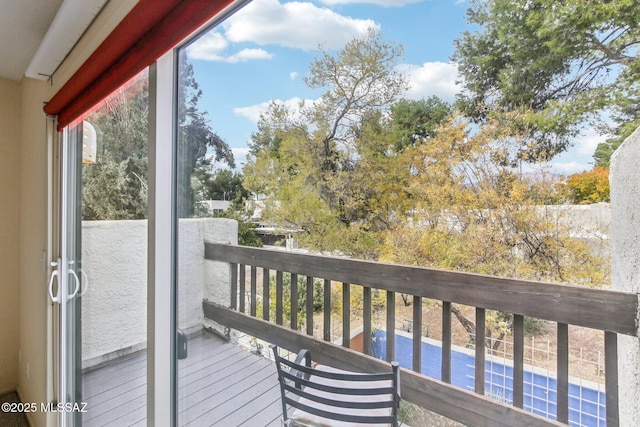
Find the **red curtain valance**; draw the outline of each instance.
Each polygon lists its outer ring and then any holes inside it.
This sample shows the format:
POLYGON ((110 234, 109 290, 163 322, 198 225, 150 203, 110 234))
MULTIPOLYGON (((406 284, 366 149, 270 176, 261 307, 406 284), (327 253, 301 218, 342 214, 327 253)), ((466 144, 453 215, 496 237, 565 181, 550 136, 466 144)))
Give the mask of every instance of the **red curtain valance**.
POLYGON ((48 115, 58 116, 58 130, 62 129, 116 89, 145 68, 233 2, 232 0, 140 0, 129 13, 85 62, 43 108, 48 115))

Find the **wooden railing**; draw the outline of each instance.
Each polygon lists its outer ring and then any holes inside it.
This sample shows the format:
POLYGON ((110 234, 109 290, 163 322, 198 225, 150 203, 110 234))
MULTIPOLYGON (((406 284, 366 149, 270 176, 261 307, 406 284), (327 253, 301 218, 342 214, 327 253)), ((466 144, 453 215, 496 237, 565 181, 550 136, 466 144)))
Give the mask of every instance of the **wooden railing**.
POLYGON ((203 305, 206 317, 293 351, 303 347, 310 348, 319 362, 337 363, 348 369, 381 370, 380 363, 367 355, 371 348, 372 289, 386 291, 386 361, 394 360, 396 312, 395 299, 398 293, 410 295, 413 302, 413 325, 422 325, 423 298, 442 301, 442 351, 441 382, 421 374, 421 328, 413 328, 413 371, 402 370, 402 395, 404 399, 467 425, 565 425, 569 419, 569 324, 604 331, 606 407, 607 426, 618 426, 618 405, 617 334, 637 336, 638 298, 636 294, 502 278, 424 268, 228 245, 205 243, 205 259, 230 263, 230 310, 207 300, 203 305), (475 343, 483 343, 485 339, 485 318, 487 309, 513 314, 513 397, 513 407, 485 397, 485 346, 475 345, 475 394, 451 386, 452 318, 452 302, 475 307, 475 343), (557 323, 557 422, 523 411, 524 391, 524 323, 525 316, 557 323), (345 349, 350 347, 351 315, 349 292, 353 283, 363 287, 363 323, 364 355, 345 349), (283 272, 291 274, 291 283, 297 283, 298 274, 306 277, 306 335, 296 332, 298 307, 297 286, 292 286, 290 301, 282 301, 283 272), (330 343, 331 282, 341 282, 343 286, 342 313, 342 350, 330 343), (322 278, 324 286, 324 307, 323 342, 313 339, 312 282, 322 278), (275 276, 276 290, 275 319, 270 319, 270 277, 275 276), (255 318, 259 301, 257 270, 262 269, 262 319, 255 318), (283 306, 290 303, 290 325, 283 327, 283 306), (247 306, 244 295, 249 295, 247 306), (248 268, 250 277, 244 277, 248 268))

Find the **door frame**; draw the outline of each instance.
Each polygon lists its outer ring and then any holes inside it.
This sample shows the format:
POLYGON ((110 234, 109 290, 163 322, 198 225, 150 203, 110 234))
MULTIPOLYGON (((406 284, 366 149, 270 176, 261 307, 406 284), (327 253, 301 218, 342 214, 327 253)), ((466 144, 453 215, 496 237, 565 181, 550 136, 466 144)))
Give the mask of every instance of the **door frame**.
MULTIPOLYGON (((80 303, 75 297, 78 292, 69 293, 71 278, 75 281, 71 285, 78 291, 81 286, 75 267, 80 250, 81 214, 78 210, 80 205, 68 199, 71 191, 81 192, 81 150, 82 136, 81 123, 71 128, 66 128, 59 132, 55 133, 55 122, 52 121, 52 133, 47 132, 48 178, 47 204, 48 208, 47 222, 49 231, 47 240, 48 264, 47 269, 49 280, 47 284, 48 313, 47 336, 47 404, 67 403, 66 395, 74 402, 81 398, 81 359, 80 303), (74 242, 75 254, 72 267, 68 258, 69 236, 70 230, 74 242), (72 224, 68 223, 69 209, 76 209, 72 217, 76 221, 72 224), (69 152, 70 138, 77 138, 73 143, 75 154, 69 152), (73 306, 71 316, 67 308, 73 306), (67 185, 70 180, 74 181, 71 186, 67 185), (69 175, 70 168, 74 176, 69 175), (73 382, 69 385, 68 377, 73 382), (72 154, 78 158, 71 159, 72 154)), ((73 425, 82 414, 75 412, 47 411, 47 425, 62 426, 73 425)), ((78 193, 74 198, 81 197, 78 193)))
POLYGON ((177 68, 176 52, 173 48, 149 67, 149 166, 148 181, 149 185, 148 198, 148 276, 147 299, 148 303, 147 320, 148 335, 147 344, 147 426, 175 426, 177 421, 176 381, 175 308, 175 259, 176 243, 175 217, 176 213, 175 194, 175 167, 176 159, 174 143, 176 133, 175 118, 176 118, 177 68))

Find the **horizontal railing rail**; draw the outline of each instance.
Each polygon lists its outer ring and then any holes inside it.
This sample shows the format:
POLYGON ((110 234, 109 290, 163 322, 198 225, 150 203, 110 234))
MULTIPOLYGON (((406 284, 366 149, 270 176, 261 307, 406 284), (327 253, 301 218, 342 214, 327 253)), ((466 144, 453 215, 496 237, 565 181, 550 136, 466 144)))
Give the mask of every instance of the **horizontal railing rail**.
POLYGON ((346 283, 365 285, 369 287, 426 298, 452 302, 579 326, 629 335, 637 336, 638 298, 636 294, 606 290, 496 277, 442 270, 316 255, 308 255, 275 250, 205 243, 205 259, 215 260, 287 272, 346 283))
MULTIPOLYGON (((482 425, 496 427, 531 426, 561 426, 561 424, 514 407, 493 401, 415 372, 402 369, 401 374, 401 397, 432 411, 441 413, 465 425, 482 425)), ((389 372, 389 365, 377 359, 331 343, 322 341, 282 326, 277 325, 219 305, 209 301, 204 301, 203 306, 205 317, 218 323, 274 344, 293 352, 303 348, 309 349, 316 362, 347 370, 359 372, 389 372)))
MULTIPOLYGON (((422 298, 437 300, 442 302, 442 356, 441 377, 443 383, 451 383, 452 325, 452 302, 475 307, 475 343, 485 342, 486 310, 499 310, 513 315, 513 407, 524 408, 524 317, 531 317, 557 323, 557 420, 566 424, 569 418, 569 324, 604 331, 605 362, 606 414, 608 426, 618 426, 617 359, 617 334, 638 336, 638 298, 636 294, 424 268, 341 258, 220 244, 205 243, 205 259, 230 263, 231 269, 230 292, 232 309, 256 317, 258 302, 257 270, 262 269, 262 289, 263 321, 275 320, 276 324, 283 325, 284 304, 290 304, 290 329, 297 329, 299 309, 306 313, 306 335, 313 335, 313 279, 322 279, 324 288, 323 340, 330 341, 331 282, 342 282, 342 347, 350 347, 350 292, 352 285, 363 286, 363 350, 367 355, 371 349, 372 289, 386 291, 386 360, 394 359, 395 337, 395 298, 397 293, 411 295, 413 306, 413 324, 422 324, 422 298), (291 283, 297 283, 299 275, 306 277, 305 307, 298 307, 298 286, 291 286, 290 301, 283 301, 283 273, 290 274, 291 283), (275 319, 270 319, 269 287, 271 276, 275 277, 275 319), (245 305, 245 294, 250 297, 245 305)), ((433 395, 439 388, 413 381, 420 377, 408 376, 408 394, 403 391, 404 398, 450 418, 472 425, 494 425, 492 420, 482 417, 483 410, 475 410, 462 403, 442 406, 434 405, 442 396, 433 395), (470 422, 469 412, 477 413, 470 422)), ((485 397, 485 346, 475 345, 475 394, 492 408, 495 402, 485 397)), ((421 328, 413 328, 413 371, 421 372, 421 328)))

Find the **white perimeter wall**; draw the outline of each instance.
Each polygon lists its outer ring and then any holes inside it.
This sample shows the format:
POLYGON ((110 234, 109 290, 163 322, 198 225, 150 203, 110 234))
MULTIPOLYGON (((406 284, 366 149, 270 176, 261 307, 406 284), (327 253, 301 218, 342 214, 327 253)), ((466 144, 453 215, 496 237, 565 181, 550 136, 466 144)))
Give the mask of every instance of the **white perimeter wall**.
MULTIPOLYGON (((82 240, 83 270, 88 279, 88 285, 82 297, 82 351, 85 368, 146 347, 147 327, 147 220, 133 221, 83 221, 82 240)), ((206 298, 222 303, 229 303, 229 268, 227 264, 204 260, 204 241, 237 244, 237 224, 234 220, 222 219, 186 219, 180 221, 178 249, 179 269, 178 290, 179 312, 178 325, 188 332, 202 327, 202 299, 206 298)))

